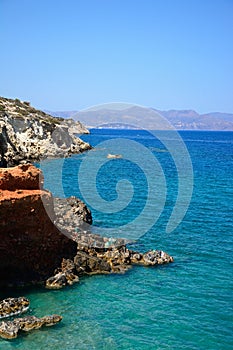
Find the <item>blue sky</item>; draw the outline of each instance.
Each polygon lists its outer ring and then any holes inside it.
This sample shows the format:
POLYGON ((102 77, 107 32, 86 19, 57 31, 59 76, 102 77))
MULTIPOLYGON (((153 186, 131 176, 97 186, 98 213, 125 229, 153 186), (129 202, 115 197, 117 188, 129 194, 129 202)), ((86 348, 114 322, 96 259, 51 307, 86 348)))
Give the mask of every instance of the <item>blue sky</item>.
POLYGON ((0 43, 1 47, 0 62, 1 69, 0 88, 0 96, 29 100, 35 107, 52 110, 77 110, 101 103, 116 102, 128 102, 165 110, 170 109, 194 109, 201 113, 214 111, 233 112, 233 0, 62 0, 0 0, 0 43))

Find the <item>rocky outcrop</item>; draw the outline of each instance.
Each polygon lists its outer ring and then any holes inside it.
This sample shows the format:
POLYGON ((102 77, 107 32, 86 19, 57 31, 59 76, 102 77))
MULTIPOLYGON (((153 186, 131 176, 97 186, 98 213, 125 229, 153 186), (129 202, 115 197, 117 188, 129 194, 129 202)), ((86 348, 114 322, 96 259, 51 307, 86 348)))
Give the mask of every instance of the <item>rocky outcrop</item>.
POLYGON ((144 253, 140 253, 129 249, 124 245, 120 247, 118 246, 105 249, 98 249, 90 247, 83 247, 83 249, 78 251, 74 259, 76 270, 79 275, 85 274, 108 273, 116 273, 125 271, 134 264, 140 264, 146 266, 152 266, 165 264, 173 262, 173 258, 166 253, 162 251, 154 250, 144 253))
POLYGON ((4 338, 5 339, 12 339, 17 337, 19 332, 20 331, 27 332, 32 330, 41 328, 43 326, 52 326, 58 323, 62 320, 62 316, 58 315, 48 315, 50 316, 45 316, 41 318, 39 318, 35 316, 27 316, 23 318, 17 318, 12 321, 2 321, 0 324, 0 337, 4 338))
POLYGON ((147 266, 153 266, 167 264, 173 262, 173 257, 162 251, 158 250, 152 250, 145 253, 142 253, 128 249, 125 245, 119 246, 112 246, 108 248, 96 248, 80 244, 76 255, 73 261, 64 259, 62 263, 61 268, 56 270, 54 276, 49 278, 46 282, 46 288, 53 289, 58 289, 67 285, 71 285, 74 283, 79 281, 79 277, 83 275, 119 273, 123 273, 136 264, 147 266))
POLYGON ((56 118, 49 115, 30 106, 29 102, 23 102, 17 99, 13 100, 0 97, 0 166, 4 167, 9 166, 13 166, 21 163, 38 161, 41 159, 49 157, 66 157, 74 153, 79 153, 91 148, 90 145, 84 142, 79 138, 74 135, 79 134, 88 133, 88 131, 80 122, 76 122, 72 119, 66 120, 62 118, 56 118))
POLYGON ((12 285, 18 285, 27 283, 43 281, 53 274, 55 268, 59 267, 63 258, 74 258, 77 248, 76 243, 68 238, 54 225, 52 221, 55 217, 53 202, 53 198, 50 192, 43 190, 43 179, 40 170, 29 164, 25 164, 14 168, 4 169, 0 169, 0 276, 0 286, 12 285))

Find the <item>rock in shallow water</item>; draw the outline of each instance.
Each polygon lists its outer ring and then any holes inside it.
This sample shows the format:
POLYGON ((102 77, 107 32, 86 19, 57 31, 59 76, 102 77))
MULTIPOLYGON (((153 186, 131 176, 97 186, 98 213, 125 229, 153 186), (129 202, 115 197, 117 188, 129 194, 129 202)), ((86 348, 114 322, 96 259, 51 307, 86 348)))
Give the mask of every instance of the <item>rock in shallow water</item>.
POLYGON ((48 315, 50 316, 45 316, 41 318, 38 318, 34 316, 27 316, 23 318, 19 318, 15 319, 12 321, 4 321, 0 323, 0 337, 4 338, 5 339, 12 339, 17 337, 19 331, 30 331, 34 329, 38 329, 42 327, 43 326, 52 326, 61 321, 62 320, 62 316, 58 315, 48 315))
POLYGON ((0 302, 0 318, 5 318, 19 314, 27 311, 30 303, 28 299, 24 297, 19 297, 17 298, 8 298, 1 301, 0 302))
POLYGON ((151 266, 165 264, 172 262, 173 262, 173 257, 172 257, 163 251, 159 250, 152 250, 148 252, 144 254, 143 254, 142 258, 141 263, 146 266, 151 266))

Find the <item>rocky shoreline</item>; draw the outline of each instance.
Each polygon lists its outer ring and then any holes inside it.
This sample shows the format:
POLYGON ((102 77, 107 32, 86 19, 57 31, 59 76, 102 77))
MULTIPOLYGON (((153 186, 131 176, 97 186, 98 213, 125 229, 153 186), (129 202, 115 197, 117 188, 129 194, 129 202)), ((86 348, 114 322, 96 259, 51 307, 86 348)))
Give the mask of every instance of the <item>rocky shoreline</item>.
MULTIPOLYGON (((11 168, 0 168, 0 202, 1 210, 0 233, 0 281, 1 287, 10 287, 32 284, 44 283, 45 287, 51 289, 58 289, 78 282, 83 275, 119 273, 123 273, 135 264, 147 266, 154 266, 173 262, 173 258, 163 251, 154 250, 144 253, 131 250, 127 247, 127 240, 103 237, 92 233, 90 227, 92 220, 91 213, 84 203, 74 197, 67 199, 53 198, 52 194, 43 188, 43 177, 40 170, 29 163, 11 168)), ((54 316, 46 316, 41 319, 29 315, 23 318, 17 318, 12 321, 1 321, 0 326, 0 336, 6 339, 16 338, 21 329, 25 331, 39 328, 43 325, 52 325, 60 321, 62 317, 58 315, 54 316)), ((7 298, 7 304, 3 301, 0 305, 0 314, 4 317, 17 314, 24 311, 27 303, 24 298, 14 302, 7 298), (26 303, 21 310, 22 302, 26 303)))
POLYGON ((124 273, 135 264, 146 266, 153 266, 167 264, 173 262, 173 257, 172 257, 163 251, 157 250, 152 250, 145 253, 142 253, 128 249, 124 244, 122 247, 117 246, 109 248, 95 248, 84 245, 81 249, 80 245, 73 260, 67 259, 62 260, 61 267, 55 270, 54 275, 46 280, 46 288, 51 289, 59 289, 65 286, 79 282, 79 278, 84 275, 120 273, 124 273))

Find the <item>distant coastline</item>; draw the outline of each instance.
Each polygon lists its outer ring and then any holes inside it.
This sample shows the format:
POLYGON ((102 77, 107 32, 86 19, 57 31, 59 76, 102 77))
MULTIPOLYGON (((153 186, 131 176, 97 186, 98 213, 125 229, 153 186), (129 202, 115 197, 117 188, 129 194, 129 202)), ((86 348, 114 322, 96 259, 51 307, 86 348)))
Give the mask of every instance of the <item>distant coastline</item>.
POLYGON ((121 110, 105 109, 103 104, 103 109, 82 111, 64 111, 58 112, 46 111, 52 116, 66 118, 72 118, 76 120, 80 120, 88 129, 97 128, 106 128, 114 129, 112 128, 127 129, 138 129, 138 127, 133 127, 134 125, 138 126, 143 119, 143 129, 154 130, 162 130, 163 129, 154 116, 158 114, 165 118, 171 125, 171 126, 177 130, 229 131, 233 131, 233 113, 212 112, 210 113, 200 114, 193 110, 175 110, 163 111, 151 108, 146 108, 135 106, 121 110))

